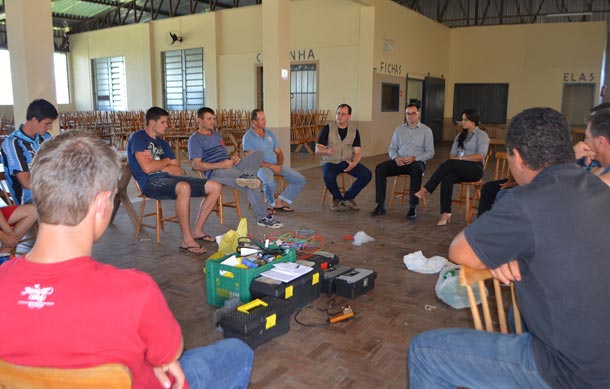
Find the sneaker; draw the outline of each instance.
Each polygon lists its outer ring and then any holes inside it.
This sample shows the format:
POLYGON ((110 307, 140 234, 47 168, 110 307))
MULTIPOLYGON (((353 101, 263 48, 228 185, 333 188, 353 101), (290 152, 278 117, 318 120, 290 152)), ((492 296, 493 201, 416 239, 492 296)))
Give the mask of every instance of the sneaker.
POLYGON ((342 208, 342 202, 339 200, 333 200, 331 204, 330 209, 332 211, 340 211, 342 208))
POLYGON ((372 211, 370 215, 373 216, 377 216, 384 215, 386 214, 386 210, 384 206, 378 204, 374 210, 372 211))
POLYGON ((257 221, 257 225, 268 228, 278 229, 283 227, 283 223, 282 223, 277 220, 271 215, 268 216, 257 221))
POLYGON ((261 182, 258 178, 251 174, 243 174, 236 178, 236 184, 240 187, 246 187, 252 189, 256 189, 260 187, 261 183, 261 182))
POLYGON ((408 212, 406 216, 409 219, 415 219, 417 215, 416 214, 415 207, 411 207, 408 212))
POLYGON ((341 204, 346 207, 353 210, 359 210, 360 208, 356 203, 354 199, 350 199, 348 200, 344 200, 341 204))

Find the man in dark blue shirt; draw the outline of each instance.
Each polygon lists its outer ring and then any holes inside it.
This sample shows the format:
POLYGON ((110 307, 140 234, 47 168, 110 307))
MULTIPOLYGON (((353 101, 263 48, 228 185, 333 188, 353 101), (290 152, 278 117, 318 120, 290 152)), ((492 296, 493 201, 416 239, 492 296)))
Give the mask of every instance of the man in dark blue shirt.
POLYGON ((560 113, 549 108, 533 108, 516 115, 511 121, 506 137, 510 168, 519 186, 507 192, 490 210, 454 238, 449 250, 449 258, 457 263, 479 269, 488 268, 496 279, 504 283, 514 282, 524 323, 528 331, 523 334, 503 334, 464 329, 431 330, 412 339, 409 355, 410 384, 412 388, 475 387, 610 388, 610 338, 607 334, 610 323, 610 306, 606 303, 610 292, 610 260, 607 248, 607 232, 610 228, 610 190, 600 178, 586 172, 574 163, 575 158, 567 121, 560 113))
POLYGON ((167 131, 169 113, 160 107, 152 107, 146 113, 146 128, 132 134, 129 139, 127 148, 129 166, 134 177, 138 183, 143 194, 148 197, 160 200, 176 199, 176 213, 182 234, 181 251, 200 254, 207 252, 195 241, 214 241, 203 231, 204 225, 220 194, 221 185, 214 181, 182 175, 182 170, 169 143, 160 138, 167 131), (194 228, 190 228, 190 197, 204 197, 198 213, 194 228))

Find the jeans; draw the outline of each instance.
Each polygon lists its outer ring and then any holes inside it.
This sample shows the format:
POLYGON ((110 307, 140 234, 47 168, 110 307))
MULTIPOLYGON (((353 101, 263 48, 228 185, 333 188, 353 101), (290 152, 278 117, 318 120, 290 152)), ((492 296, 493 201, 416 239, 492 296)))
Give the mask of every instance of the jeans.
POLYGON ((442 163, 433 174, 424 186, 429 193, 433 192, 440 183, 441 187, 441 193, 440 197, 441 213, 451 213, 451 208, 453 189, 453 185, 458 182, 475 182, 481 179, 484 173, 483 168, 483 164, 478 162, 450 159, 442 163))
POLYGON ((146 187, 143 194, 147 197, 158 200, 173 200, 177 198, 175 189, 177 184, 180 182, 185 182, 189 184, 191 188, 191 197, 205 197, 205 191, 204 187, 207 180, 205 179, 186 176, 168 176, 156 178, 154 177, 149 179, 146 183, 146 187))
POLYGON ((348 168, 348 163, 344 161, 337 163, 326 162, 323 166, 323 179, 328 190, 332 195, 334 200, 338 201, 354 199, 360 192, 372 179, 372 173, 367 167, 360 163, 353 169, 346 173, 357 179, 356 180, 344 194, 341 194, 337 182, 337 177, 340 173, 344 173, 344 169, 348 168))
POLYGON ((247 388, 253 364, 253 358, 254 354, 251 348, 239 339, 229 338, 214 343, 210 345, 185 351, 179 361, 184 372, 190 388, 194 389, 207 388, 224 388, 228 389, 247 388))
POLYGON ((414 207, 418 205, 418 199, 414 194, 421 189, 422 177, 425 165, 422 161, 416 161, 410 164, 402 166, 398 166, 394 160, 387 160, 377 165, 375 171, 375 179, 376 193, 375 200, 377 204, 383 206, 386 198, 386 183, 387 177, 395 176, 405 174, 410 176, 410 206, 414 207))
MULTIPOLYGON (((289 167, 282 166, 281 176, 283 176, 288 185, 278 197, 280 199, 288 204, 292 204, 307 183, 306 178, 299 172, 289 167)), ((272 206, 274 204, 275 200, 276 185, 274 172, 270 168, 262 167, 258 170, 257 175, 263 183, 263 191, 268 205, 272 206)))
POLYGON ((260 189, 243 188, 238 186, 237 185, 235 180, 242 174, 250 174, 255 176, 260 167, 264 156, 262 151, 255 151, 240 161, 240 163, 232 168, 226 169, 217 169, 212 171, 210 179, 232 188, 236 188, 244 191, 256 215, 257 221, 267 216, 267 209, 260 189))
POLYGON ((532 334, 526 333, 520 335, 495 333, 468 329, 440 329, 422 333, 413 338, 410 345, 408 360, 409 368, 409 383, 411 389, 467 387, 471 389, 484 388, 550 388, 541 375, 536 366, 535 357, 531 346, 532 334))

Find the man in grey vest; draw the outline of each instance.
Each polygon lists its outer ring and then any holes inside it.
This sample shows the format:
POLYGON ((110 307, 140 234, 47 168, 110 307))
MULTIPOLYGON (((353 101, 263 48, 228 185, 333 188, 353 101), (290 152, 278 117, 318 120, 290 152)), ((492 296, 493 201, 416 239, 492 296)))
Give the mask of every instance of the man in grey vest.
POLYGON ((316 146, 316 154, 322 156, 323 176, 326 187, 333 197, 331 212, 346 209, 358 210, 359 206, 355 203, 355 198, 370 181, 372 177, 371 171, 365 166, 360 163, 361 157, 361 143, 358 129, 349 126, 352 110, 348 104, 339 104, 336 113, 336 122, 325 126, 320 133, 316 146), (337 183, 337 176, 342 173, 347 173, 356 179, 348 189, 342 195, 337 183))

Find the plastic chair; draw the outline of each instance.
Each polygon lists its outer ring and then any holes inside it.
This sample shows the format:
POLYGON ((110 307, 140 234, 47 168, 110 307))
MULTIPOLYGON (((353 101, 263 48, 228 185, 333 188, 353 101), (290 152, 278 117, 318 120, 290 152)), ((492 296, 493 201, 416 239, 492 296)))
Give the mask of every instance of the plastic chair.
POLYGON ((105 364, 93 367, 86 368, 70 369, 24 366, 12 364, 6 361, 0 360, 0 387, 5 388, 38 388, 53 389, 76 388, 114 388, 116 389, 131 388, 132 382, 132 376, 129 370, 126 366, 115 363, 105 364))
POLYGON ((136 239, 139 235, 142 227, 146 227, 156 229, 156 239, 157 243, 160 243, 160 233, 164 228, 164 222, 171 222, 178 223, 177 217, 176 215, 169 217, 164 217, 163 212, 162 204, 161 200, 151 199, 151 200, 155 201, 155 212, 145 213, 146 199, 150 199, 144 195, 141 190, 139 184, 135 181, 136 188, 139 196, 142 200, 136 228, 136 239), (155 225, 146 224, 142 221, 145 217, 149 217, 154 215, 156 220, 155 225))
MULTIPOLYGON (((410 195, 410 190, 407 186, 407 179, 410 179, 410 175, 404 174, 400 174, 394 177, 394 182, 392 188, 391 196, 389 204, 389 208, 393 207, 395 199, 399 197, 401 198, 400 204, 403 205, 407 196, 410 195), (399 179, 402 179, 402 189, 397 190, 398 183, 399 179)), ((422 200, 423 207, 427 207, 427 201, 425 196, 422 200)))
POLYGON ((503 290, 510 289, 510 299, 513 309, 513 317, 515 333, 522 334, 522 325, 514 288, 514 284, 503 288, 500 284, 498 280, 494 279, 488 269, 481 270, 472 268, 462 265, 459 272, 460 284, 466 287, 474 323, 475 330, 483 330, 483 326, 478 306, 476 302, 473 290, 473 286, 477 285, 480 293, 483 316, 485 323, 485 330, 489 332, 494 332, 494 327, 489 300, 490 296, 485 296, 484 280, 492 279, 495 298, 495 303, 497 314, 495 318, 499 326, 500 332, 505 334, 509 333, 508 329, 506 312, 504 306, 503 290))

